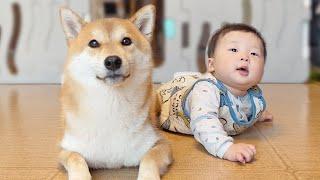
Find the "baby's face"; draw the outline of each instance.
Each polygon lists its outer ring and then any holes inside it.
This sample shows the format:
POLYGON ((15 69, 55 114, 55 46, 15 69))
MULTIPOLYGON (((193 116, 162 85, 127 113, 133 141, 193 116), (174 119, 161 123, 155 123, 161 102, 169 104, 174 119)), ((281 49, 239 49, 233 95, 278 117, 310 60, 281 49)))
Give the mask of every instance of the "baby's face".
POLYGON ((260 39, 254 34, 250 32, 235 31, 231 31, 226 34, 219 39, 213 57, 209 59, 208 72, 214 72, 215 77, 224 83, 228 86, 236 89, 245 91, 251 87, 259 83, 262 77, 264 69, 264 55, 262 43, 260 39))

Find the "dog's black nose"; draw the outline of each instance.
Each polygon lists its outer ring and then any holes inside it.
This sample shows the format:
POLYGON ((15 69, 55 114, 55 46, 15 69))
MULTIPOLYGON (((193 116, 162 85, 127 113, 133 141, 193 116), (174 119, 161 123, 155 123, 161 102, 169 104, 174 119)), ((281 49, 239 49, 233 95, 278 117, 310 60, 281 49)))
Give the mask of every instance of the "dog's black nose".
POLYGON ((106 58, 104 62, 105 67, 109 70, 115 71, 116 70, 120 68, 122 63, 122 61, 120 57, 116 56, 110 56, 106 58))

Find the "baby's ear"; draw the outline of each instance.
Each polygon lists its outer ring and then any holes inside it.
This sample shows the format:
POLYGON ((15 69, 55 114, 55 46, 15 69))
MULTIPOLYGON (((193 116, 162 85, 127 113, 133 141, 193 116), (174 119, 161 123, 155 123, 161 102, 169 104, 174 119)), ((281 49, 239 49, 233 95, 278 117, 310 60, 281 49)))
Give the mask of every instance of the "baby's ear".
POLYGON ((214 72, 215 68, 214 70, 214 58, 208 58, 208 64, 207 71, 210 72, 214 72))

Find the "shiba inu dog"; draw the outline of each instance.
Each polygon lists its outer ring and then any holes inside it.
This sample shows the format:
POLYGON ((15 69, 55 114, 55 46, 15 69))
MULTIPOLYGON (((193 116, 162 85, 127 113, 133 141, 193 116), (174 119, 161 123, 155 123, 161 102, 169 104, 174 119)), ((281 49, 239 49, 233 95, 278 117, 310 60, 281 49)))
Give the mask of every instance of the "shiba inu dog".
POLYGON ((62 149, 58 159, 68 172, 69 179, 92 179, 88 168, 116 168, 134 166, 139 166, 138 179, 160 179, 160 175, 164 172, 172 160, 170 145, 157 132, 149 120, 152 101, 152 51, 150 43, 155 22, 155 8, 150 4, 141 9, 129 19, 108 18, 90 22, 86 22, 69 8, 60 8, 61 21, 68 45, 68 53, 63 75, 61 95, 62 113, 65 123, 65 130, 61 145, 62 149))

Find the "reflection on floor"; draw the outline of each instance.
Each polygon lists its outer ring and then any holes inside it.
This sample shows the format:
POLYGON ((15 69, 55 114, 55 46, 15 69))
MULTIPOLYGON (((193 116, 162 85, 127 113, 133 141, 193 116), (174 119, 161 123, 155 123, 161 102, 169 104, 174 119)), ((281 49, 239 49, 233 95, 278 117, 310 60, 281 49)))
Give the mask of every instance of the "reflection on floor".
MULTIPOLYGON (((245 165, 229 162, 215 158, 207 154, 203 147, 196 142, 193 137, 165 132, 161 133, 170 140, 172 144, 175 161, 163 179, 294 179, 320 179, 320 102, 320 84, 265 84, 261 86, 267 99, 269 109, 274 115, 275 119, 273 123, 259 123, 241 135, 235 137, 235 142, 244 142, 256 145, 257 155, 254 162, 245 165)), ((0 85, 0 179, 66 179, 65 171, 59 168, 56 159, 59 150, 58 141, 62 134, 62 124, 59 113, 59 85, 0 85)), ((137 168, 127 168, 116 170, 98 170, 92 171, 94 179, 136 179, 137 168)))

